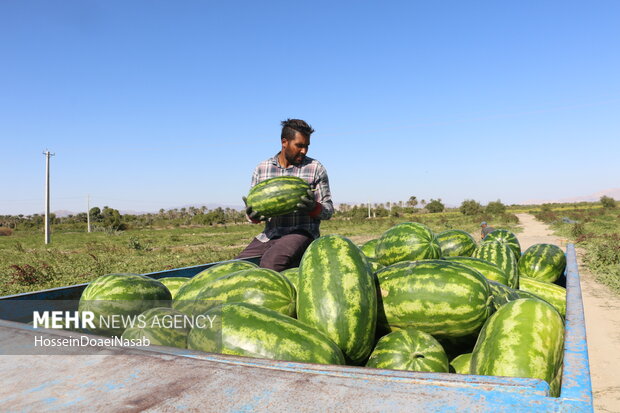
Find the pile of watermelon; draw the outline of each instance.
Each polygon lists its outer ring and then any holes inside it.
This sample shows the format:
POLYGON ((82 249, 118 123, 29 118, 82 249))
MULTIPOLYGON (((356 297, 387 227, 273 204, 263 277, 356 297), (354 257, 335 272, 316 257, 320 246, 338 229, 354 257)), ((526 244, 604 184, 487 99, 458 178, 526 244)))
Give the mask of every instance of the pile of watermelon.
POLYGON ((93 308, 92 303, 102 300, 131 299, 135 304, 125 308, 100 306, 96 310, 143 315, 147 318, 159 314, 205 315, 214 320, 217 328, 129 328, 124 331, 94 331, 99 334, 122 334, 125 338, 147 337, 155 344, 235 355, 301 362, 363 366, 378 368, 432 372, 538 378, 549 382, 551 395, 558 396, 562 371, 566 290, 556 283, 564 273, 566 262, 563 251, 555 245, 537 243, 522 253, 517 237, 510 231, 499 229, 491 233, 479 244, 465 231, 451 230, 436 234, 423 224, 410 222, 394 226, 378 237, 360 246, 340 235, 328 235, 316 239, 304 254, 299 267, 278 273, 244 261, 231 261, 212 266, 190 279, 169 278, 158 281, 139 275, 106 275, 92 282, 83 292, 80 307, 93 308))

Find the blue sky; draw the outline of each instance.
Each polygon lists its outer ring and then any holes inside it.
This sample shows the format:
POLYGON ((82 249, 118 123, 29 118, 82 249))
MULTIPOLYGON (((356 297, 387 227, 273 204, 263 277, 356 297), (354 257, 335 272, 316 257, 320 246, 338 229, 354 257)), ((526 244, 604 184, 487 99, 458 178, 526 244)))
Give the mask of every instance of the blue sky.
POLYGON ((454 206, 466 199, 517 203, 530 199, 555 199, 579 196, 619 186, 620 172, 620 1, 533 1, 513 2, 441 1, 366 2, 112 1, 5 1, 0 2, 0 137, 2 141, 0 215, 43 212, 45 149, 52 150, 52 210, 85 210, 87 193, 91 204, 141 212, 192 204, 240 205, 255 165, 279 151, 280 120, 290 117, 306 119, 315 129, 308 155, 321 161, 328 170, 334 203, 378 202, 438 198, 454 206))

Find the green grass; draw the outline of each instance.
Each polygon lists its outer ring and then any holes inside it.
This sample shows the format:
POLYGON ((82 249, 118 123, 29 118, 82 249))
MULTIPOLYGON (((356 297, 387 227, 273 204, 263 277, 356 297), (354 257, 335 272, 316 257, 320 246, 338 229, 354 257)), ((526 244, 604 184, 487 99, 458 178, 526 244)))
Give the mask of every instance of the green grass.
POLYGON ((556 209, 536 213, 537 218, 549 224, 557 234, 574 242, 585 250, 584 263, 595 276, 598 281, 608 286, 616 293, 620 293, 620 208, 573 208, 560 210, 556 209), (576 222, 574 223, 565 223, 564 217, 576 222))
MULTIPOLYGON (((208 263, 234 258, 262 229, 260 225, 238 224, 238 225, 170 228, 160 229, 138 229, 119 232, 52 232, 52 243, 46 246, 43 242, 43 233, 37 232, 14 231, 13 235, 0 237, 0 295, 5 295, 84 283, 104 274, 116 272, 145 273, 208 263)), ((403 218, 386 218, 349 220, 337 219, 322 222, 322 234, 338 234, 351 238, 357 245, 379 236, 390 227, 402 222, 413 221, 424 223, 436 232, 454 228, 464 230, 479 238, 479 222, 477 218, 466 217, 456 211, 438 214, 417 214, 403 218)), ((517 231, 514 215, 508 215, 493 223, 496 228, 501 227, 517 231)))

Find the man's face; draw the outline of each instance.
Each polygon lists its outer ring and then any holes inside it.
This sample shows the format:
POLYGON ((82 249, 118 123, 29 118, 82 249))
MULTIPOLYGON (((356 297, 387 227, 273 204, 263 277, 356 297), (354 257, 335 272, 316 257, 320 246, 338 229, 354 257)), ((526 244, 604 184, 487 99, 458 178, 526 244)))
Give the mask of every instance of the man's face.
POLYGON ((298 165, 303 161, 308 151, 308 148, 310 144, 310 139, 299 132, 296 132, 294 138, 290 140, 282 139, 282 152, 285 158, 289 164, 298 165))

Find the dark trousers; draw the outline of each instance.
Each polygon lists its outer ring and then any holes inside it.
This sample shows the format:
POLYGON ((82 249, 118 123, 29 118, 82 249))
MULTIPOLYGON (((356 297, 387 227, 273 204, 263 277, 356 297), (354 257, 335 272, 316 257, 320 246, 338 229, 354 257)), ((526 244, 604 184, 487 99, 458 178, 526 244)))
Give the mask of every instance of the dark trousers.
POLYGON ((256 256, 261 256, 259 267, 280 271, 290 268, 299 266, 302 255, 313 240, 313 238, 306 231, 297 231, 278 238, 272 239, 266 242, 262 242, 255 238, 251 242, 236 258, 244 258, 256 256))

